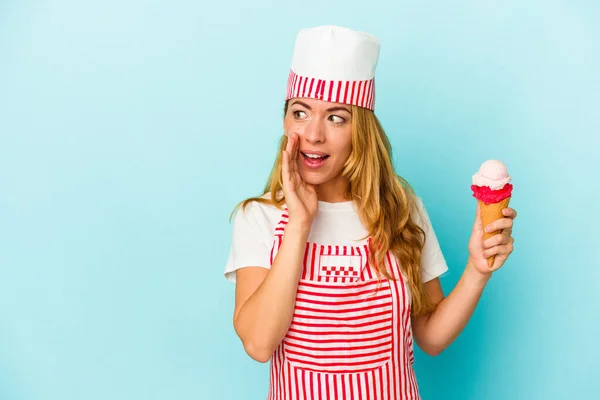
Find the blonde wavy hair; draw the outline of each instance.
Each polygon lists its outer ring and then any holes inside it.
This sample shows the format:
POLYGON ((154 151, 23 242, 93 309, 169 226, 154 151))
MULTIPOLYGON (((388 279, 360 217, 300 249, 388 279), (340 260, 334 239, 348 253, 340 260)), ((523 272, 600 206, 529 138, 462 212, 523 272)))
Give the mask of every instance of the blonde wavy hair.
MULTIPOLYGON (((392 147, 378 119, 372 110, 352 105, 352 148, 351 153, 342 170, 342 176, 349 181, 349 197, 356 203, 359 216, 371 239, 370 246, 371 263, 379 274, 389 279, 394 279, 383 265, 388 250, 396 257, 407 280, 412 296, 411 311, 413 315, 424 315, 433 311, 435 307, 424 290, 420 265, 426 234, 410 217, 411 210, 417 212, 416 196, 414 190, 406 180, 395 173, 392 162, 392 147)), ((279 151, 270 175, 261 196, 248 198, 237 204, 231 214, 230 219, 241 205, 243 211, 250 202, 257 202, 275 206, 282 210, 285 200, 282 190, 282 152, 287 146, 287 136, 283 135, 279 144, 279 151), (262 197, 270 191, 270 197, 262 197), (282 198, 277 198, 278 193, 282 198)), ((284 118, 288 109, 288 100, 284 106, 284 118)))

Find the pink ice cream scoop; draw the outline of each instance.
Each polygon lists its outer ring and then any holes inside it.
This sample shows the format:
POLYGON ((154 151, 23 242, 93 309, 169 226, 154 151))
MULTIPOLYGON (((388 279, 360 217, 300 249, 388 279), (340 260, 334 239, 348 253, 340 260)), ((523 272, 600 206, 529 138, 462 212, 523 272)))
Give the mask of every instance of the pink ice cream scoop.
POLYGON ((511 196, 513 187, 510 183, 511 179, 506 167, 501 161, 495 160, 486 160, 481 166, 479 170, 472 178, 472 183, 473 197, 484 202, 485 204, 498 203, 511 196))

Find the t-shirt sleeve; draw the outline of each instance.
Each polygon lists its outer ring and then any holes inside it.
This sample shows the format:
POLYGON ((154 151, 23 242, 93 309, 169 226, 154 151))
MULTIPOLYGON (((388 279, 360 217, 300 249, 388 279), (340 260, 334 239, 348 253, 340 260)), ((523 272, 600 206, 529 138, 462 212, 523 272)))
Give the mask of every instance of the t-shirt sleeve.
POLYGON ((426 237, 421 260, 421 273, 423 282, 427 282, 441 276, 449 270, 444 256, 442 252, 436 235, 433 228, 427 212, 421 198, 417 196, 417 207, 419 212, 417 214, 417 222, 421 228, 425 231, 426 237))
POLYGON ((237 210, 234 218, 232 232, 232 238, 230 250, 224 273, 226 279, 232 282, 236 282, 236 271, 241 268, 251 266, 270 268, 270 248, 268 244, 268 239, 272 234, 269 229, 269 223, 257 202, 251 202, 244 211, 241 207, 237 210))

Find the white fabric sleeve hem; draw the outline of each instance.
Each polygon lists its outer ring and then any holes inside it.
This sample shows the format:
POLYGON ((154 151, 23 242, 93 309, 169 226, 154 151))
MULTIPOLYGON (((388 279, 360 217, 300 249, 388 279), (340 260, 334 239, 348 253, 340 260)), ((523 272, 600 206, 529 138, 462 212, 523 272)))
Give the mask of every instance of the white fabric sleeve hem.
POLYGON ((267 244, 267 238, 271 237, 268 221, 258 208, 258 204, 253 202, 248 205, 245 210, 241 208, 237 210, 234 220, 232 232, 232 241, 229 255, 226 266, 224 271, 224 275, 227 280, 234 283, 236 282, 236 271, 241 268, 252 266, 261 267, 268 269, 270 268, 270 249, 267 244))
POLYGON ((449 269, 446 265, 445 267, 440 266, 436 272, 437 273, 431 274, 427 272, 422 273, 422 282, 425 283, 430 281, 436 278, 440 278, 445 276, 447 273, 449 269))
POLYGON ((426 236, 426 239, 422 254, 421 263, 421 272, 422 280, 424 283, 445 275, 449 269, 448 267, 429 217, 421 198, 417 196, 417 206, 419 215, 417 215, 417 222, 425 232, 426 236))
MULTIPOLYGON (((236 283, 236 274, 237 270, 244 268, 247 268, 245 267, 240 267, 236 269, 231 271, 225 271, 224 275, 225 277, 229 282, 236 283)), ((264 268, 268 270, 269 268, 270 267, 256 265, 256 266, 253 267, 259 267, 264 268)), ((248 268, 250 266, 249 264, 248 268)))

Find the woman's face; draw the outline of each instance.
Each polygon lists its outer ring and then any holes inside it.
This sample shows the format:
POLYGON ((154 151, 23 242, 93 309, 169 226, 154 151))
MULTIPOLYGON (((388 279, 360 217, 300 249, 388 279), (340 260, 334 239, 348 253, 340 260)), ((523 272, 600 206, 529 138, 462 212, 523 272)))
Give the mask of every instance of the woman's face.
POLYGON ((297 133, 299 140, 299 171, 303 179, 309 184, 320 185, 327 183, 334 184, 343 184, 340 180, 343 167, 351 152, 352 127, 351 122, 351 106, 345 104, 328 102, 316 99, 302 98, 294 98, 289 101, 288 109, 284 119, 284 130, 287 136, 297 133))

